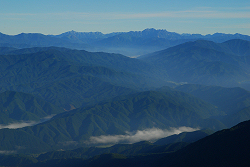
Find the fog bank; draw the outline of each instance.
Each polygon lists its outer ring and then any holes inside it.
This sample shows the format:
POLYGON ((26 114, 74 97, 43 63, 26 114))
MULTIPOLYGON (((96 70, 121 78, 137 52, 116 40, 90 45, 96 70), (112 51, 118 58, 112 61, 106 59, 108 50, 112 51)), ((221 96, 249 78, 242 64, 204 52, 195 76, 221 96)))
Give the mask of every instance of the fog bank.
POLYGON ((88 144, 108 144, 127 143, 134 143, 142 141, 153 141, 162 138, 167 137, 172 135, 177 134, 184 132, 190 132, 194 131, 199 130, 198 128, 184 127, 180 127, 178 128, 174 128, 164 129, 164 130, 156 128, 141 130, 139 130, 135 132, 126 132, 126 134, 124 135, 108 135, 94 136, 90 137, 89 141, 85 142, 88 144))

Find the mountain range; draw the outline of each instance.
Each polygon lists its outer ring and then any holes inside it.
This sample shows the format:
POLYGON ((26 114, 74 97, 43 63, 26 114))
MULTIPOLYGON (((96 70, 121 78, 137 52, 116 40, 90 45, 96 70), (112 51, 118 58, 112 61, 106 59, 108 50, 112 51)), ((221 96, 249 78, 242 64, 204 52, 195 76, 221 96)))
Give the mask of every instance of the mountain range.
POLYGON ((132 57, 142 55, 153 52, 161 50, 180 44, 190 41, 193 41, 201 39, 206 40, 217 42, 224 42, 228 40, 235 39, 240 39, 250 41, 250 37, 246 35, 238 34, 230 34, 216 33, 212 35, 190 34, 179 34, 174 32, 170 32, 166 30, 157 30, 152 28, 150 29, 146 29, 142 31, 118 32, 108 33, 110 34, 104 34, 100 32, 79 32, 71 31, 67 32, 57 35, 48 35, 27 33, 23 33, 16 35, 12 35, 0 34, 0 47, 13 47, 17 48, 38 47, 48 47, 50 46, 65 47, 73 49, 82 49, 90 51, 99 51, 117 53, 123 54, 132 57))
POLYGON ((3 150, 16 150, 16 145, 23 148, 16 151, 20 152, 33 152, 50 151, 51 149, 71 147, 70 148, 82 146, 99 144, 91 141, 91 136, 112 135, 126 135, 125 131, 130 131, 130 132, 152 128, 166 129, 170 127, 188 126, 195 128, 197 127, 210 128, 217 130, 227 127, 224 124, 217 120, 209 119, 210 117, 224 115, 224 112, 217 111, 216 107, 210 104, 184 93, 172 90, 167 92, 160 92, 148 91, 120 97, 117 97, 109 102, 105 102, 83 108, 76 109, 71 111, 58 114, 51 119, 43 123, 33 126, 14 130, 10 129, 4 129, 0 130, 1 143, 0 148, 3 150), (32 141, 26 140, 27 136, 32 137, 32 141), (16 138, 17 134, 20 138, 16 138))
POLYGON ((231 163, 235 165, 238 160, 243 160, 241 166, 248 164, 246 158, 237 156, 245 152, 248 156, 247 144, 250 114, 250 67, 250 37, 239 34, 222 34, 218 33, 211 35, 189 34, 178 34, 163 30, 148 29, 141 31, 121 32, 106 34, 98 32, 81 33, 72 31, 57 35, 29 34, 22 34, 11 36, 0 33, 0 155, 0 166, 67 166, 71 165, 100 166, 166 166, 204 166, 204 162, 209 166, 227 166, 231 163), (218 159, 212 158, 213 153, 218 159))
POLYGON ((46 161, 54 159, 67 158, 82 158, 87 159, 96 156, 96 155, 112 153, 121 154, 128 156, 142 154, 147 154, 163 152, 173 152, 183 148, 189 144, 198 141, 198 140, 210 135, 215 132, 211 131, 213 130, 206 129, 204 130, 200 130, 193 132, 184 132, 177 135, 173 135, 165 138, 160 139, 153 143, 146 141, 142 141, 137 143, 131 144, 117 144, 113 146, 104 148, 98 147, 82 147, 77 149, 64 151, 55 151, 49 152, 42 154, 37 157, 37 160, 42 161, 46 161))
POLYGON ((215 85, 228 86, 239 86, 244 83, 248 83, 249 77, 249 51, 250 41, 237 40, 233 40, 227 41, 223 43, 216 43, 209 41, 200 40, 192 42, 189 42, 179 45, 157 52, 139 57, 139 59, 155 65, 167 71, 168 75, 173 80, 177 82, 188 83, 194 83, 215 85))
POLYGON ((40 155, 37 159, 32 157, 20 155, 21 156, 9 155, 0 155, 1 165, 8 166, 86 166, 125 166, 123 167, 132 166, 196 166, 231 166, 248 166, 249 162, 248 158, 250 153, 248 145, 250 121, 245 121, 229 129, 222 130, 205 137, 186 146, 180 143, 161 146, 146 142, 142 142, 131 145, 116 145, 110 148, 104 149, 92 148, 86 149, 82 148, 77 150, 67 151, 52 152, 40 155), (144 154, 137 154, 132 156, 114 153, 108 153, 95 156, 89 159, 84 159, 80 157, 82 153, 87 152, 92 154, 99 151, 113 151, 123 153, 131 151, 135 153, 137 151, 144 154), (171 148, 171 146, 176 149, 174 152, 171 148), (164 152, 169 151, 171 152, 164 152))
POLYGON ((66 110, 70 106, 79 107, 86 104, 102 100, 108 96, 113 97, 123 94, 130 93, 135 91, 123 86, 131 85, 133 87, 140 82, 145 85, 147 83, 142 80, 149 80, 150 77, 145 77, 139 74, 144 70, 149 71, 147 64, 142 63, 138 60, 119 55, 103 53, 92 53, 84 51, 70 50, 60 51, 60 48, 44 48, 44 51, 40 51, 33 53, 33 49, 30 51, 23 50, 12 52, 8 55, 1 56, 1 86, 2 92, 6 90, 20 91, 37 95, 58 106, 63 106, 66 110), (101 97, 99 94, 103 92, 101 97))

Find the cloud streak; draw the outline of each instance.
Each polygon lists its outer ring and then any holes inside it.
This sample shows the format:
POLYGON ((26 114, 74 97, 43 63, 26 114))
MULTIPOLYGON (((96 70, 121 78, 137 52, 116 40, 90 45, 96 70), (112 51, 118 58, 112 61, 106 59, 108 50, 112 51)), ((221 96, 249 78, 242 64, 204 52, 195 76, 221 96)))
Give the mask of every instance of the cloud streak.
POLYGON ((36 125, 38 122, 32 121, 27 121, 29 122, 24 122, 14 123, 6 125, 0 125, 0 129, 6 129, 4 128, 12 129, 16 129, 25 127, 30 126, 36 125))
POLYGON ((196 128, 184 127, 180 127, 178 128, 172 128, 163 130, 161 129, 156 128, 141 130, 139 130, 133 133, 134 132, 126 132, 126 134, 124 135, 110 135, 94 136, 90 137, 89 141, 84 142, 87 144, 108 144, 127 143, 134 143, 142 141, 151 141, 166 137, 184 132, 190 132, 195 131, 200 129, 196 128))
POLYGON ((6 128, 11 129, 15 129, 31 126, 33 126, 46 121, 50 120, 54 115, 51 115, 47 116, 43 118, 38 121, 25 121, 13 123, 6 125, 0 125, 0 129, 4 129, 6 128))
POLYGON ((16 154, 17 152, 18 151, 12 150, 0 150, 0 154, 16 154))

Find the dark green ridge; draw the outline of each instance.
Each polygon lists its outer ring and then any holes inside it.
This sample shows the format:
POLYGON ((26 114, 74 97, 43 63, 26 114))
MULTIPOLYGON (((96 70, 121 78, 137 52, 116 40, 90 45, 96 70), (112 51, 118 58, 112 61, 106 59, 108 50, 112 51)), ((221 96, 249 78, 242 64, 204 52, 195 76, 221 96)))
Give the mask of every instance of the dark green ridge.
POLYGON ((145 75, 142 71, 146 69, 149 70, 147 65, 138 60, 115 54, 99 53, 90 53, 90 52, 56 48, 51 48, 47 50, 34 53, 18 55, 6 55, 0 56, 1 62, 0 74, 1 80, 1 91, 11 90, 35 94, 54 104, 67 108, 71 105, 78 107, 92 103, 95 103, 108 98, 112 98, 118 95, 127 94, 135 91, 129 88, 138 89, 147 87, 157 82, 157 80, 150 81, 150 77, 145 75), (76 95, 75 98, 71 96, 76 95))
POLYGON ((83 108, 76 109, 72 111, 56 115, 51 119, 43 123, 30 127, 13 130, 5 129, 4 131, 0 129, 1 145, 1 149, 15 150, 15 145, 23 146, 27 149, 19 150, 21 152, 25 152, 34 151, 35 142, 40 142, 41 144, 36 144, 37 150, 35 151, 40 152, 39 147, 42 150, 48 146, 52 147, 48 151, 52 149, 72 148, 87 144, 83 142, 88 140, 90 136, 110 135, 125 134, 125 131, 143 130, 149 128, 156 128, 166 129, 170 127, 190 126, 195 128, 198 127, 209 127, 215 129, 221 129, 226 127, 222 123, 216 120, 210 119, 210 117, 219 115, 224 113, 219 111, 212 105, 187 94, 177 91, 171 91, 162 93, 154 91, 145 91, 147 92, 136 93, 121 99, 117 98, 110 102, 106 102, 83 108), (29 142, 14 137, 19 133, 22 135, 28 134, 33 136, 36 140, 29 142), (7 143, 12 143, 12 145, 8 145, 7 143))
POLYGON ((131 156, 131 157, 118 154, 103 154, 92 158, 87 160, 82 159, 78 158, 50 160, 49 161, 36 163, 30 166, 38 165, 55 166, 65 165, 66 166, 70 166, 70 164, 74 166, 95 166, 102 167, 106 166, 123 167, 134 166, 138 167, 145 166, 143 167, 158 166, 166 166, 177 167, 184 166, 191 167, 205 166, 209 167, 230 166, 238 166, 240 167, 249 166, 250 162, 249 161, 250 149, 248 144, 249 140, 250 121, 246 121, 239 124, 229 129, 226 129, 215 133, 189 145, 173 153, 164 153, 141 155, 131 156))
POLYGON ((6 91, 6 92, 0 94, 0 124, 7 124, 20 122, 25 121, 38 121, 43 118, 47 116, 53 115, 64 112, 64 110, 63 109, 53 105, 50 103, 42 99, 36 97, 30 94, 23 93, 19 92, 10 91, 6 91))

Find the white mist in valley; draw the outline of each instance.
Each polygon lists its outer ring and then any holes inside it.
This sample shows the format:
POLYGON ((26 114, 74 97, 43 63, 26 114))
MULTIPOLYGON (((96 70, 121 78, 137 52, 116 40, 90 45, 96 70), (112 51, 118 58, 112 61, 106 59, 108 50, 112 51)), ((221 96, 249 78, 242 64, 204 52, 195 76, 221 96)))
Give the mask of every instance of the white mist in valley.
POLYGON ((43 118, 38 121, 23 121, 19 122, 11 123, 7 125, 1 125, 0 123, 0 129, 6 129, 4 128, 12 129, 16 129, 25 127, 32 126, 42 123, 51 119, 54 115, 51 115, 47 116, 43 118))
POLYGON ((0 150, 0 154, 16 154, 17 152, 18 151, 10 150, 11 151, 5 150, 0 150))
POLYGON ((199 128, 184 127, 181 127, 177 128, 171 128, 162 130, 162 129, 155 128, 142 130, 138 130, 135 132, 126 132, 126 134, 124 135, 108 135, 94 136, 90 137, 89 141, 88 141, 85 143, 92 144, 108 144, 127 143, 134 143, 142 141, 153 141, 162 138, 170 136, 175 134, 179 134, 183 132, 191 132, 199 130, 199 128))

